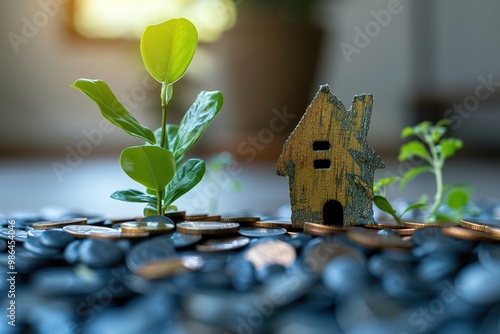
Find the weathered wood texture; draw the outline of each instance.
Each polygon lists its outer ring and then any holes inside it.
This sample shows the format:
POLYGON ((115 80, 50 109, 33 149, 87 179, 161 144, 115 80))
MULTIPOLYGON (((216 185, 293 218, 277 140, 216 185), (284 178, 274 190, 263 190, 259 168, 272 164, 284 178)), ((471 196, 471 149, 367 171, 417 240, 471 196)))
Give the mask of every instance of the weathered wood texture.
POLYGON ((320 89, 299 123, 286 141, 276 166, 276 174, 288 177, 292 214, 293 227, 303 227, 304 222, 311 222, 328 225, 345 225, 374 223, 372 206, 374 173, 376 169, 385 167, 383 161, 367 143, 367 137, 373 102, 373 95, 365 94, 353 97, 352 109, 347 110, 340 100, 331 93, 329 86, 323 85, 320 89))

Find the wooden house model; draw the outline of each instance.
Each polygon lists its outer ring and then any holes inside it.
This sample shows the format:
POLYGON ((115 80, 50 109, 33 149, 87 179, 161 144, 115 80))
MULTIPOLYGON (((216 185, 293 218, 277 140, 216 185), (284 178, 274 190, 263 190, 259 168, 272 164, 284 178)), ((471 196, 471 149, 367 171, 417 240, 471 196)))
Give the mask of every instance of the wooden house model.
POLYGON ((373 102, 373 95, 365 94, 353 97, 352 108, 347 110, 340 100, 331 93, 329 86, 323 85, 319 90, 300 121, 285 143, 276 166, 276 174, 288 177, 293 227, 303 227, 304 222, 311 222, 328 225, 349 225, 374 223, 372 203, 374 175, 376 169, 385 167, 383 161, 367 143, 367 137, 373 102))

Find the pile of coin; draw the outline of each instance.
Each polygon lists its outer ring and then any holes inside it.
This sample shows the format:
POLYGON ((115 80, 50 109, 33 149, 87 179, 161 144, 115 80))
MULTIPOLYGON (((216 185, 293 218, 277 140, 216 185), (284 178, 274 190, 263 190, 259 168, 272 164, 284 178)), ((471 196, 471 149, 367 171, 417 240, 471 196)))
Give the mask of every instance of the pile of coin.
MULTIPOLYGON (((23 332, 68 333, 348 333, 497 333, 500 314, 500 287, 497 283, 500 272, 500 221, 464 220, 459 224, 439 226, 406 221, 404 226, 377 224, 358 226, 328 226, 307 222, 302 230, 293 230, 290 222, 271 217, 262 220, 257 216, 214 216, 176 212, 165 216, 135 217, 108 219, 97 217, 61 217, 54 221, 35 216, 15 218, 14 228, 7 218, 0 221, 0 265, 5 272, 16 271, 16 328, 0 321, 0 333, 13 333, 21 327, 23 332), (10 268, 8 243, 11 239, 16 241, 14 269, 10 268)), ((3 279, 0 288, 6 298, 10 283, 3 279)))

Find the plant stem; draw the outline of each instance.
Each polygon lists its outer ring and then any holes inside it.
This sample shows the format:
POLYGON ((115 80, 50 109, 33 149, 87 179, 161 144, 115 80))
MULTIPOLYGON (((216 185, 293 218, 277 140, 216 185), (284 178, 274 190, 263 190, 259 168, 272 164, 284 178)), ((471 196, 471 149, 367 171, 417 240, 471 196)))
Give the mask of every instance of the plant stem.
POLYGON ((433 205, 430 210, 428 218, 433 221, 435 220, 436 213, 440 204, 441 204, 443 192, 443 186, 442 169, 444 161, 443 160, 437 151, 435 145, 430 136, 426 136, 425 139, 426 142, 429 147, 433 162, 432 165, 436 183, 436 192, 433 205))
POLYGON ((162 83, 161 92, 161 105, 162 113, 161 134, 161 141, 160 143, 161 147, 169 149, 168 148, 168 138, 166 134, 166 126, 167 100, 167 85, 164 83, 162 83))
POLYGON ((157 193, 157 214, 159 215, 163 215, 162 208, 163 190, 158 190, 157 193))
MULTIPOLYGON (((164 148, 168 149, 168 138, 166 134, 166 129, 167 99, 167 85, 164 83, 162 83, 161 92, 161 109, 162 113, 161 130, 161 139, 160 146, 164 148)), ((163 190, 157 190, 157 211, 158 215, 162 215, 163 190)))

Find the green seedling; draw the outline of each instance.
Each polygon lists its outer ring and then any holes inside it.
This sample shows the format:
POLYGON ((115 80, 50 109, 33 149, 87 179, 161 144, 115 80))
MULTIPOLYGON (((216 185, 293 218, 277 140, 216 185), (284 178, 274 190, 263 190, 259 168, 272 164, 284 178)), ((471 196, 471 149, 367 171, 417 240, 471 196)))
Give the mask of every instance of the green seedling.
POLYGON ((146 187, 146 192, 132 189, 116 191, 110 196, 115 199, 124 201, 146 203, 145 216, 163 213, 176 207, 171 204, 199 183, 205 172, 205 162, 194 158, 184 161, 185 153, 196 144, 205 130, 223 106, 223 95, 217 91, 202 91, 184 116, 179 125, 167 124, 167 107, 173 93, 173 84, 183 76, 191 62, 198 44, 198 32, 188 19, 180 18, 149 26, 145 30, 140 41, 140 50, 144 64, 149 73, 161 84, 161 127, 154 131, 140 124, 117 99, 105 82, 101 80, 79 79, 72 85, 85 94, 98 105, 103 116, 112 123, 130 135, 145 140, 145 145, 129 147, 123 150, 120 157, 120 164, 125 173, 135 181, 146 187))
POLYGON ((443 181, 443 168, 446 160, 454 155, 462 148, 463 144, 461 140, 445 136, 450 121, 440 120, 434 126, 431 122, 425 121, 413 127, 404 128, 401 135, 403 139, 414 135, 417 139, 401 145, 398 160, 403 162, 417 159, 422 160, 423 163, 410 169, 400 178, 395 177, 382 179, 377 182, 374 187, 374 203, 381 210, 390 214, 401 225, 401 216, 412 210, 419 209, 426 209, 425 222, 434 222, 439 221, 450 222, 457 222, 465 215, 470 199, 471 187, 465 184, 445 185, 443 181), (435 179, 436 191, 432 202, 428 204, 427 196, 423 196, 418 202, 411 205, 398 215, 385 197, 385 187, 399 180, 399 189, 404 189, 408 182, 423 173, 432 173, 435 179))

